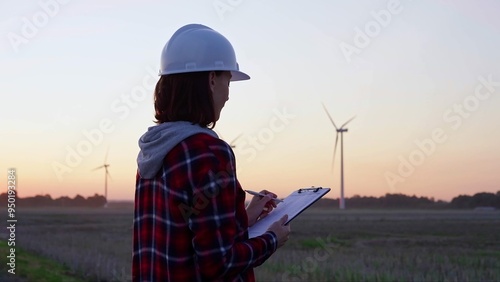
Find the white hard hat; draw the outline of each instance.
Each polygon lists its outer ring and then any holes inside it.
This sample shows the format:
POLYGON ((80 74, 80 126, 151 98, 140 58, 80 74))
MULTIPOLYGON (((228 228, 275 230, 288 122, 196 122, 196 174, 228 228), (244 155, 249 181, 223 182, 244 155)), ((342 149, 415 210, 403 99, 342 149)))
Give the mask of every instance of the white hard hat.
POLYGON ((172 36, 163 49, 161 59, 161 66, 159 74, 160 75, 206 71, 230 71, 232 75, 231 81, 246 80, 251 78, 248 75, 240 71, 232 45, 223 35, 206 26, 198 24, 189 24, 178 29, 172 36))

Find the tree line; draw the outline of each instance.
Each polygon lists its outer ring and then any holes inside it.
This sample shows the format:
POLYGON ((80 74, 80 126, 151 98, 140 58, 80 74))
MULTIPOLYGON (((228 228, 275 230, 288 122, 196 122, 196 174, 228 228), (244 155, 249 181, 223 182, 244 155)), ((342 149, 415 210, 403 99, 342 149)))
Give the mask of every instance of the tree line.
MULTIPOLYGON (((73 198, 65 196, 53 199, 50 195, 46 194, 47 195, 38 195, 31 197, 27 197, 23 198, 17 197, 15 203, 17 207, 103 207, 106 203, 106 199, 104 196, 96 194, 92 196, 86 198, 80 195, 77 195, 73 198)), ((8 198, 7 192, 0 195, 0 203, 2 203, 2 206, 7 206, 8 198)))
MULTIPOLYGON (((386 194, 380 197, 362 196, 357 195, 345 199, 346 207, 355 209, 359 208, 364 209, 472 209, 479 208, 500 209, 500 190, 496 193, 491 193, 483 192, 472 195, 460 195, 454 198, 449 202, 434 199, 434 198, 411 196, 400 194, 386 194)), ((315 205, 315 207, 339 207, 339 199, 320 199, 315 205)))
MULTIPOLYGON (((490 208, 500 209, 500 190, 496 193, 489 193, 485 192, 477 193, 471 196, 467 195, 460 195, 454 198, 449 202, 426 197, 409 196, 402 194, 387 194, 381 197, 363 196, 356 195, 345 199, 347 208, 358 209, 459 209, 490 208)), ((39 195, 31 197, 20 198, 16 198, 16 206, 21 207, 103 207, 106 203, 105 197, 101 195, 96 194, 86 198, 80 195, 76 195, 73 199, 65 196, 53 199, 50 195, 39 195)), ((339 206, 339 199, 335 199, 323 198, 313 205, 316 207, 330 208, 339 206)), ((7 192, 0 195, 0 202, 3 206, 7 206, 8 200, 7 192)))

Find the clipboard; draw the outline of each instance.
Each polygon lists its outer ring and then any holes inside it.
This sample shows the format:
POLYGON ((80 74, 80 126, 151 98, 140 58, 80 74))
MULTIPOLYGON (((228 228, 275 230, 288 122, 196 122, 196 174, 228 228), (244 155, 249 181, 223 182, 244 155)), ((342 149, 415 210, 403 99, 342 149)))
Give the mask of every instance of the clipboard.
POLYGON ((263 234, 267 231, 270 225, 286 214, 288 214, 288 221, 284 224, 287 224, 318 200, 328 193, 332 189, 328 188, 318 187, 317 188, 314 187, 310 188, 305 188, 299 189, 293 192, 280 203, 277 206, 268 216, 258 221, 248 229, 249 238, 253 238, 263 234))

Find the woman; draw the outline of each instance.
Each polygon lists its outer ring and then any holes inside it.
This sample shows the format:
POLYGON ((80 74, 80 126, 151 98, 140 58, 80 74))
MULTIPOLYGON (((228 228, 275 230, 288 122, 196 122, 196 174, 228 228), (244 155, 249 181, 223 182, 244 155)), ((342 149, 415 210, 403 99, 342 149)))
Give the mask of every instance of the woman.
POLYGON ((134 229, 133 281, 255 281, 253 268, 261 264, 289 239, 290 226, 284 226, 285 217, 274 223, 267 232, 256 238, 248 239, 248 227, 267 215, 275 206, 273 199, 277 195, 264 190, 265 197, 255 196, 245 209, 245 194, 237 180, 234 154, 230 146, 218 138, 212 129, 219 117, 221 111, 228 98, 230 81, 245 80, 250 77, 239 70, 234 51, 230 43, 224 36, 203 25, 192 24, 179 28, 165 46, 162 53, 160 76, 154 94, 155 116, 157 125, 149 128, 139 141, 138 171, 136 185, 134 229))

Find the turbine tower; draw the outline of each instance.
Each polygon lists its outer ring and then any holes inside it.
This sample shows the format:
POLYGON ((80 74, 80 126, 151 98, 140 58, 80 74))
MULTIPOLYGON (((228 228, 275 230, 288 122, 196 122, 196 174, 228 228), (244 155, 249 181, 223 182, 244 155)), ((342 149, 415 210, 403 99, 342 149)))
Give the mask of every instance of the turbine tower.
POLYGON ((105 169, 105 177, 104 188, 105 206, 103 207, 107 207, 108 202, 107 199, 107 189, 108 177, 111 178, 110 173, 109 175, 108 167, 111 165, 107 163, 107 158, 109 150, 109 147, 108 150, 107 149, 106 154, 104 160, 104 164, 92 170, 93 171, 103 168, 105 169))
POLYGON ((338 129, 325 106, 322 102, 322 105, 326 113, 336 130, 336 136, 333 155, 332 164, 332 170, 334 169, 333 168, 337 146, 339 135, 340 132, 341 158, 341 189, 340 194, 339 209, 345 209, 344 187, 344 177, 343 156, 343 133, 348 131, 348 129, 343 127, 345 126, 351 121, 355 118, 355 116, 351 118, 346 122, 339 128, 338 129))

